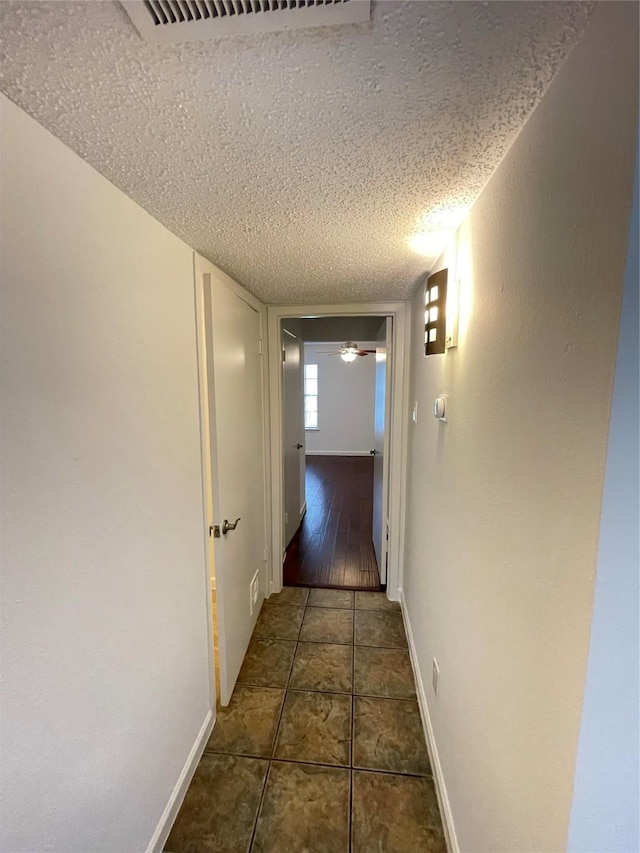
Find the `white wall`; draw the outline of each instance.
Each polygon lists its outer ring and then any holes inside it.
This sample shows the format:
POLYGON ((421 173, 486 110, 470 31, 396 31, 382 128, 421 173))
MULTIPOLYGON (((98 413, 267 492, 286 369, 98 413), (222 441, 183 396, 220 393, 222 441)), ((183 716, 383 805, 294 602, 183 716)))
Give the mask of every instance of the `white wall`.
POLYGON ((640 557, 638 474, 640 465, 638 441, 639 435, 639 251, 638 158, 637 152, 634 203, 630 230, 607 457, 589 660, 575 779, 575 789, 568 848, 576 853, 587 850, 593 853, 635 853, 640 849, 639 811, 640 701, 639 609, 640 591, 638 572, 640 557))
MULTIPOLYGON (((320 344, 305 344, 305 363, 318 363, 318 426, 318 430, 306 430, 306 453, 310 455, 319 454, 356 455, 368 454, 374 445, 375 355, 359 357, 352 363, 346 363, 336 354, 326 354, 326 350, 338 350, 341 344, 324 343, 320 344)), ((359 342, 360 349, 376 349, 376 342, 359 342)))
POLYGON ((637 6, 607 2, 597 7, 591 27, 562 69, 461 227, 455 247, 438 262, 461 279, 460 347, 442 356, 423 357, 423 295, 419 289, 414 297, 411 400, 418 400, 419 422, 410 429, 404 595, 447 799, 460 849, 475 852, 563 851, 566 844, 589 639, 605 456, 630 203, 637 114, 637 6), (435 395, 448 392, 448 424, 437 422, 430 412, 435 395), (440 692, 436 699, 431 688, 432 657, 440 666, 440 692))
POLYGON ((0 96, 1 119, 2 399, 2 752, 0 764, 2 799, 1 849, 7 851, 140 851, 147 847, 210 710, 204 545, 192 251, 4 97, 0 96))

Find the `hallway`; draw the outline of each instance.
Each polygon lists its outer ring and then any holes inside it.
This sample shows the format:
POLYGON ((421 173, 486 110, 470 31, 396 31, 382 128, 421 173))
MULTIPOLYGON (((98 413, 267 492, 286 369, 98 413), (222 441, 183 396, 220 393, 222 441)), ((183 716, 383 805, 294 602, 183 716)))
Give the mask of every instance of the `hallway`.
POLYGON ((523 2, 175 0, 80 2, 0 1, 1 520, 0 853, 128 853, 132 851, 439 851, 608 853, 640 850, 640 608, 638 162, 640 4, 631 0, 523 2), (385 373, 385 430, 363 431, 365 372, 385 373), (367 5, 369 21, 328 24, 325 17, 367 5), (380 489, 369 504, 371 448, 380 489), (376 359, 383 318, 392 344, 376 359), (351 378, 348 391, 334 396, 338 372, 351 378), (135 8, 148 16, 144 34, 128 12, 135 8), (402 606, 386 610, 383 589, 402 606), (306 506, 303 462, 311 469, 306 506))
POLYGON ((286 585, 358 589, 380 591, 378 568, 372 541, 373 458, 360 456, 319 456, 307 455, 306 460, 306 498, 307 510, 298 531, 287 548, 283 571, 283 580, 286 585))
POLYGON ((192 851, 299 853, 362 853, 382 850, 386 853, 445 853, 446 847, 417 701, 400 606, 379 593, 287 587, 264 603, 229 707, 218 711, 216 724, 166 845, 168 853, 192 851))

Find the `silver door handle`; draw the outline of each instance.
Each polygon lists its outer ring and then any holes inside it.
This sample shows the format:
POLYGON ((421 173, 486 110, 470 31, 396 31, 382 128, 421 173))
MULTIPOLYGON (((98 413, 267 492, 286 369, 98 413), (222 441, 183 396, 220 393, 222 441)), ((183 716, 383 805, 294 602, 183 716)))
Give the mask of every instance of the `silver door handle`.
POLYGON ((222 524, 222 534, 225 535, 230 531, 232 531, 236 529, 238 523, 241 519, 239 516, 235 521, 231 523, 225 518, 222 524))
POLYGON ((298 443, 295 445, 296 449, 301 449, 303 448, 303 444, 299 443, 298 443))

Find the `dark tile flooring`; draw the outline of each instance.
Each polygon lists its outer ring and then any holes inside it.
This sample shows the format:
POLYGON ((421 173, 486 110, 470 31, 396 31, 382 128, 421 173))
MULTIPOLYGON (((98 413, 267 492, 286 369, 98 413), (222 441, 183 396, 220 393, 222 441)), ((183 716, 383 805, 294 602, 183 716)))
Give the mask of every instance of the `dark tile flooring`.
POLYGON ((164 849, 173 853, 375 853, 445 853, 446 847, 416 697, 401 612, 383 593, 287 587, 264 603, 229 706, 219 710, 216 724, 164 849))

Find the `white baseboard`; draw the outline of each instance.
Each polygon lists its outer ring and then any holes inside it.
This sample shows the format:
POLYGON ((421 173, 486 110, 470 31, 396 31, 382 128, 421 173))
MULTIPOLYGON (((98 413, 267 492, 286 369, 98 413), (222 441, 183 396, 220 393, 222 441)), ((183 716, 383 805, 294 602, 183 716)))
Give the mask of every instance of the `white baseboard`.
POLYGON ((448 853, 460 853, 453 817, 440 762, 427 704, 424 684, 418 665, 417 655, 403 589, 399 589, 400 599, 403 618, 408 641, 410 656, 416 684, 418 703, 422 720, 429 756, 434 777, 435 787, 443 823, 448 853))
POLYGON ((177 782, 147 848, 147 853, 161 853, 165 844, 199 762, 215 722, 215 715, 213 711, 209 710, 177 782))
POLYGON ((300 519, 301 523, 307 511, 307 504, 305 500, 300 510, 300 519))
POLYGON ((370 454, 369 450, 361 451, 313 451, 307 450, 305 455, 310 456, 369 456, 370 454))

